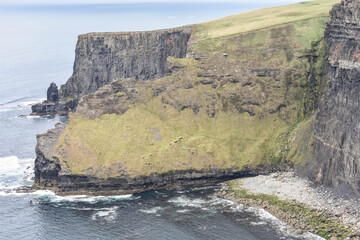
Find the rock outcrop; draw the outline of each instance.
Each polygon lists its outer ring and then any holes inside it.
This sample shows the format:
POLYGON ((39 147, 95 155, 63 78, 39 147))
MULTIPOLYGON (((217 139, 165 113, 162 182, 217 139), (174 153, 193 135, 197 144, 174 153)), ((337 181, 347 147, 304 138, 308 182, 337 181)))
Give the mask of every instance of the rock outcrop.
POLYGON ((37 104, 32 107, 32 115, 38 115, 65 114, 70 110, 74 110, 81 96, 94 92, 101 87, 110 83, 115 79, 128 78, 133 78, 139 80, 146 80, 164 77, 168 71, 166 67, 167 59, 170 56, 177 58, 182 58, 186 57, 188 46, 188 42, 190 38, 192 29, 191 27, 181 27, 179 28, 167 29, 155 31, 119 33, 91 33, 80 35, 76 46, 73 73, 65 85, 62 85, 58 94, 56 85, 51 84, 48 90, 48 97, 47 101, 37 104))
POLYGON ((59 100, 59 96, 58 89, 57 85, 53 82, 54 83, 51 83, 47 91, 47 101, 53 102, 57 102, 59 100))
POLYGON ((35 169, 35 183, 42 184, 48 186, 52 186, 56 185, 59 173, 61 169, 60 163, 59 163, 58 159, 52 157, 52 152, 55 145, 58 139, 59 135, 66 125, 62 124, 57 124, 55 128, 48 130, 46 134, 37 135, 37 143, 35 151, 36 152, 35 169))
POLYGON ((59 91, 57 86, 55 83, 51 83, 47 91, 47 100, 46 100, 41 103, 36 104, 32 105, 32 111, 31 115, 52 115, 56 114, 63 115, 67 114, 68 110, 75 109, 76 105, 77 104, 75 100, 71 99, 65 100, 66 101, 62 100, 59 101, 59 91))
MULTIPOLYGON (((43 101, 42 103, 38 103, 31 106, 32 111, 31 115, 45 116, 46 115, 53 115, 57 114, 62 115, 67 115, 69 111, 73 110, 76 108, 78 100, 69 98, 67 99, 61 99, 55 102, 47 100, 43 101)), ((52 94, 53 100, 56 99, 56 95, 52 94)), ((50 86, 49 89, 51 88, 50 86)))
POLYGON ((75 60, 73 74, 67 82, 61 89, 62 97, 69 97, 78 98, 82 95, 95 92, 97 89, 111 82, 115 79, 126 78, 133 78, 143 80, 165 77, 165 67, 167 58, 170 56, 178 58, 185 58, 187 51, 187 46, 191 33, 191 27, 178 28, 144 32, 116 33, 94 33, 84 34, 79 36, 75 52, 75 60))
POLYGON ((320 183, 336 187, 350 187, 355 193, 360 193, 360 100, 359 96, 360 88, 360 2, 357 0, 344 0, 339 4, 334 6, 330 13, 331 19, 326 26, 325 37, 329 51, 326 69, 329 82, 324 92, 323 100, 319 107, 319 111, 316 116, 313 149, 315 158, 313 161, 317 163, 317 174, 311 177, 320 183))
POLYGON ((122 79, 116 80, 111 83, 100 88, 94 93, 88 94, 79 100, 76 112, 90 119, 100 118, 102 114, 122 114, 128 110, 132 104, 139 102, 141 98, 140 94, 136 86, 143 84, 132 77, 127 79, 122 79))

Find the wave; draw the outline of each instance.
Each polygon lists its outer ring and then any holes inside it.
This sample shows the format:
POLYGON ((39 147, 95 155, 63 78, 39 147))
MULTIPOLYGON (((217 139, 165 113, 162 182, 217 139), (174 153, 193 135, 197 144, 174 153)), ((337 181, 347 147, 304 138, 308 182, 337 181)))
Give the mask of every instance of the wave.
POLYGON ((28 97, 24 97, 20 98, 13 100, 3 103, 0 103, 0 107, 6 105, 12 104, 18 102, 22 100, 28 99, 28 97))
POLYGON ((140 209, 141 212, 149 214, 155 214, 162 210, 164 208, 160 207, 153 207, 155 208, 147 209, 140 209))
POLYGON ((41 116, 35 115, 22 115, 14 117, 18 119, 24 119, 22 118, 29 119, 34 119, 41 118, 41 116))
POLYGON ((178 213, 186 213, 190 211, 187 209, 181 209, 176 211, 178 213))
POLYGON ((92 220, 102 220, 111 221, 115 220, 117 215, 117 211, 118 207, 116 206, 109 208, 104 208, 92 215, 92 220))
POLYGON ((57 195, 52 191, 47 190, 43 191, 38 191, 33 194, 41 195, 37 199, 42 202, 53 203, 83 203, 94 204, 102 202, 114 202, 124 200, 128 200, 137 199, 131 194, 126 195, 104 196, 95 196, 81 195, 77 195, 61 196, 57 195))
POLYGON ((194 199, 191 199, 185 196, 181 196, 179 197, 173 198, 169 200, 168 201, 168 202, 173 203, 178 206, 183 207, 189 207, 202 208, 206 203, 207 205, 207 201, 203 199, 198 198, 194 199))
POLYGON ((34 172, 34 159, 30 158, 19 158, 15 156, 10 156, 6 157, 0 157, 0 196, 14 196, 12 195, 20 196, 30 194, 36 196, 36 200, 41 202, 56 203, 72 202, 75 203, 88 203, 93 204, 101 202, 113 202, 123 200, 127 200, 139 198, 141 196, 135 196, 131 194, 127 195, 103 196, 94 196, 80 195, 62 196, 56 195, 53 191, 47 190, 43 190, 24 192, 18 192, 18 189, 22 187, 27 187, 31 186, 33 182, 34 172))
POLYGON ((17 172, 17 170, 21 167, 19 163, 19 159, 15 156, 10 156, 8 157, 4 157, 0 158, 0 174, 2 175, 8 173, 12 173, 17 172))
POLYGON ((319 236, 308 232, 301 234, 297 234, 295 233, 295 229, 283 222, 268 212, 261 208, 252 207, 248 207, 244 209, 246 211, 254 213, 259 217, 261 221, 257 222, 253 222, 250 224, 255 225, 262 225, 265 223, 263 222, 268 223, 274 227, 276 229, 280 231, 286 235, 291 238, 314 240, 322 240, 324 239, 319 236))
POLYGON ((0 104, 0 112, 6 112, 16 110, 23 110, 30 109, 32 105, 42 101, 47 100, 44 98, 32 99, 28 97, 23 97, 25 98, 21 98, 3 103, 0 104), (25 100, 27 101, 22 101, 25 100))
POLYGON ((7 189, 5 190, 14 189, 23 186, 27 186, 31 185, 34 174, 34 159, 30 158, 19 158, 15 156, 10 156, 6 157, 0 157, 0 189, 7 189))
POLYGON ((211 198, 206 200, 197 198, 192 199, 183 195, 182 196, 170 199, 168 202, 172 203, 179 207, 183 207, 184 209, 177 210, 178 213, 185 213, 191 210, 192 207, 199 208, 202 210, 207 212, 212 211, 217 211, 217 210, 233 212, 249 212, 254 214, 260 219, 257 221, 253 221, 249 223, 252 225, 266 225, 268 224, 278 231, 281 232, 287 236, 292 239, 304 239, 319 240, 324 239, 316 235, 309 232, 304 233, 300 235, 295 233, 295 229, 280 220, 268 212, 261 208, 252 207, 248 206, 225 199, 219 197, 215 195, 211 196, 211 198))

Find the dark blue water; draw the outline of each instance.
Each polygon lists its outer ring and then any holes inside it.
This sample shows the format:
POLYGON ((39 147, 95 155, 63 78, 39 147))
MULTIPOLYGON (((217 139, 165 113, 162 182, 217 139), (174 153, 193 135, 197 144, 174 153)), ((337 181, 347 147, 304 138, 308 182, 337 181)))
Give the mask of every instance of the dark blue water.
POLYGON ((16 187, 32 185, 33 165, 35 154, 36 134, 43 133, 57 122, 67 120, 63 117, 18 117, 31 113, 30 105, 41 100, 45 95, 48 85, 54 81, 59 85, 64 83, 71 74, 77 35, 85 32, 109 31, 147 30, 172 27, 210 20, 264 6, 275 5, 270 1, 265 4, 224 4, 140 4, 61 6, 18 6, 0 5, 0 188, 0 239, 193 239, 290 239, 279 232, 281 224, 265 212, 258 209, 245 207, 216 197, 215 193, 218 186, 167 190, 136 195, 105 197, 58 197, 51 192, 41 191, 29 194, 20 194, 12 192, 16 187))

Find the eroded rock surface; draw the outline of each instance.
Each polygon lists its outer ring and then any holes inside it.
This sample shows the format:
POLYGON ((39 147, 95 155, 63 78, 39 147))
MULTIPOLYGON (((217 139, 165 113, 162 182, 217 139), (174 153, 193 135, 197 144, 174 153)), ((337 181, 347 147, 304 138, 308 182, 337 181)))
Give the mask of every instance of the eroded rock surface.
MULTIPOLYGON (((319 99, 318 92, 310 89, 320 87, 323 74, 323 65, 326 54, 325 42, 315 32, 317 28, 303 28, 291 22, 285 25, 238 34, 231 34, 223 38, 195 37, 195 29, 189 42, 190 32, 188 28, 135 33, 93 33, 79 36, 73 75, 60 91, 60 101, 74 101, 78 104, 76 112, 70 115, 70 123, 53 138, 52 131, 38 138, 36 174, 35 185, 45 187, 55 186, 58 191, 71 192, 135 192, 179 185, 205 183, 253 174, 267 173, 283 166, 281 161, 289 150, 287 139, 293 123, 316 108, 319 99), (304 45, 303 36, 314 38, 304 45)), ((324 30, 325 18, 316 17, 306 20, 301 26, 315 24, 324 30)))
MULTIPOLYGON (((274 170, 268 166, 258 166, 257 168, 249 167, 244 167, 240 172, 237 168, 221 169, 216 168, 204 171, 195 170, 189 169, 190 170, 173 171, 161 174, 155 173, 148 175, 133 177, 123 174, 122 177, 111 177, 103 178, 95 176, 91 168, 85 175, 80 175, 72 174, 67 168, 67 162, 60 162, 58 158, 54 156, 54 149, 59 137, 65 126, 64 124, 57 124, 54 129, 50 129, 45 133, 37 136, 34 188, 50 188, 64 194, 78 194, 82 193, 91 194, 123 194, 141 192, 145 190, 156 189, 186 185, 208 184, 214 182, 218 182, 235 178, 252 176, 260 173, 267 174, 274 170)), ((121 170, 120 164, 118 169, 121 170)))
POLYGON ((359 112, 360 101, 359 95, 360 89, 360 2, 356 0, 344 0, 334 7, 331 12, 331 19, 328 23, 325 33, 325 39, 328 45, 329 51, 328 60, 326 69, 329 82, 325 90, 323 100, 319 107, 319 111, 316 117, 315 126, 314 147, 315 159, 318 163, 317 170, 317 175, 311 177, 321 183, 337 187, 350 188, 358 194, 360 191, 360 110, 359 112))
POLYGON ((49 87, 47 91, 47 101, 53 102, 57 102, 59 99, 58 87, 57 86, 54 82, 52 82, 49 87))
POLYGON ((75 52, 74 72, 66 84, 61 88, 62 96, 72 96, 75 98, 85 94, 94 92, 99 88, 111 82, 115 79, 126 78, 133 78, 141 80, 145 80, 164 77, 165 73, 165 68, 167 57, 172 56, 178 58, 183 58, 186 56, 187 46, 191 33, 191 27, 178 28, 155 31, 123 33, 92 33, 80 35, 78 41, 75 52))
POLYGON ((111 83, 114 79, 133 78, 139 80, 146 80, 164 77, 171 69, 166 69, 167 59, 170 56, 177 58, 185 58, 192 29, 189 27, 181 27, 179 28, 169 29, 153 31, 120 33, 90 33, 80 35, 76 46, 73 73, 65 85, 61 85, 59 93, 55 84, 51 84, 48 90, 48 100, 32 106, 32 115, 39 115, 66 114, 67 112, 76 108, 78 101, 83 95, 94 92, 101 87, 111 83))

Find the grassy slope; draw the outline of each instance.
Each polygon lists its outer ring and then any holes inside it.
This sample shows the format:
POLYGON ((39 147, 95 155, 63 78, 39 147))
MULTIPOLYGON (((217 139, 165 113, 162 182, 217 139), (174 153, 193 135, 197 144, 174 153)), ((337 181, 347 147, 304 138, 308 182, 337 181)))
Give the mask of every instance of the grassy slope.
POLYGON ((94 120, 87 119, 79 114, 71 115, 69 124, 55 147, 55 154, 75 174, 95 174, 102 177, 119 176, 124 173, 134 176, 148 174, 155 172, 161 173, 171 170, 224 168, 239 167, 279 161, 283 155, 278 149, 283 149, 289 135, 301 114, 309 68, 306 58, 300 58, 312 45, 312 41, 319 41, 322 37, 327 14, 332 4, 339 1, 321 1, 316 1, 254 11, 202 24, 197 25, 193 38, 193 50, 198 53, 206 53, 210 56, 208 60, 198 61, 190 59, 174 60, 185 68, 171 76, 148 83, 145 90, 139 86, 143 101, 134 105, 123 115, 106 115, 94 120), (239 83, 232 83, 225 77, 214 78, 216 86, 200 84, 203 79, 199 74, 210 71, 220 76, 229 73, 235 78, 241 79, 239 83), (250 76, 245 74, 248 69, 276 68, 282 71, 278 78, 250 76), (260 105, 250 105, 256 116, 251 116, 245 111, 246 105, 238 105, 244 99, 259 101, 260 105), (198 115, 189 107, 179 111, 178 105, 190 106, 195 103, 200 106, 198 115), (270 110, 283 103, 287 106, 275 114, 268 114, 270 110), (161 85, 168 89, 157 97, 152 93, 161 85), (208 113, 208 109, 216 111, 215 117, 211 118, 208 113), (229 52, 229 57, 225 58, 215 53, 229 52), (192 88, 183 88, 191 82, 192 88))
POLYGON ((279 25, 286 24, 303 20, 322 17, 328 17, 329 11, 334 4, 341 2, 338 0, 316 0, 314 1, 304 2, 297 4, 288 5, 284 6, 267 8, 256 10, 241 14, 227 17, 221 19, 200 24, 198 26, 200 30, 197 34, 197 39, 217 38, 237 34, 273 27, 279 25))

